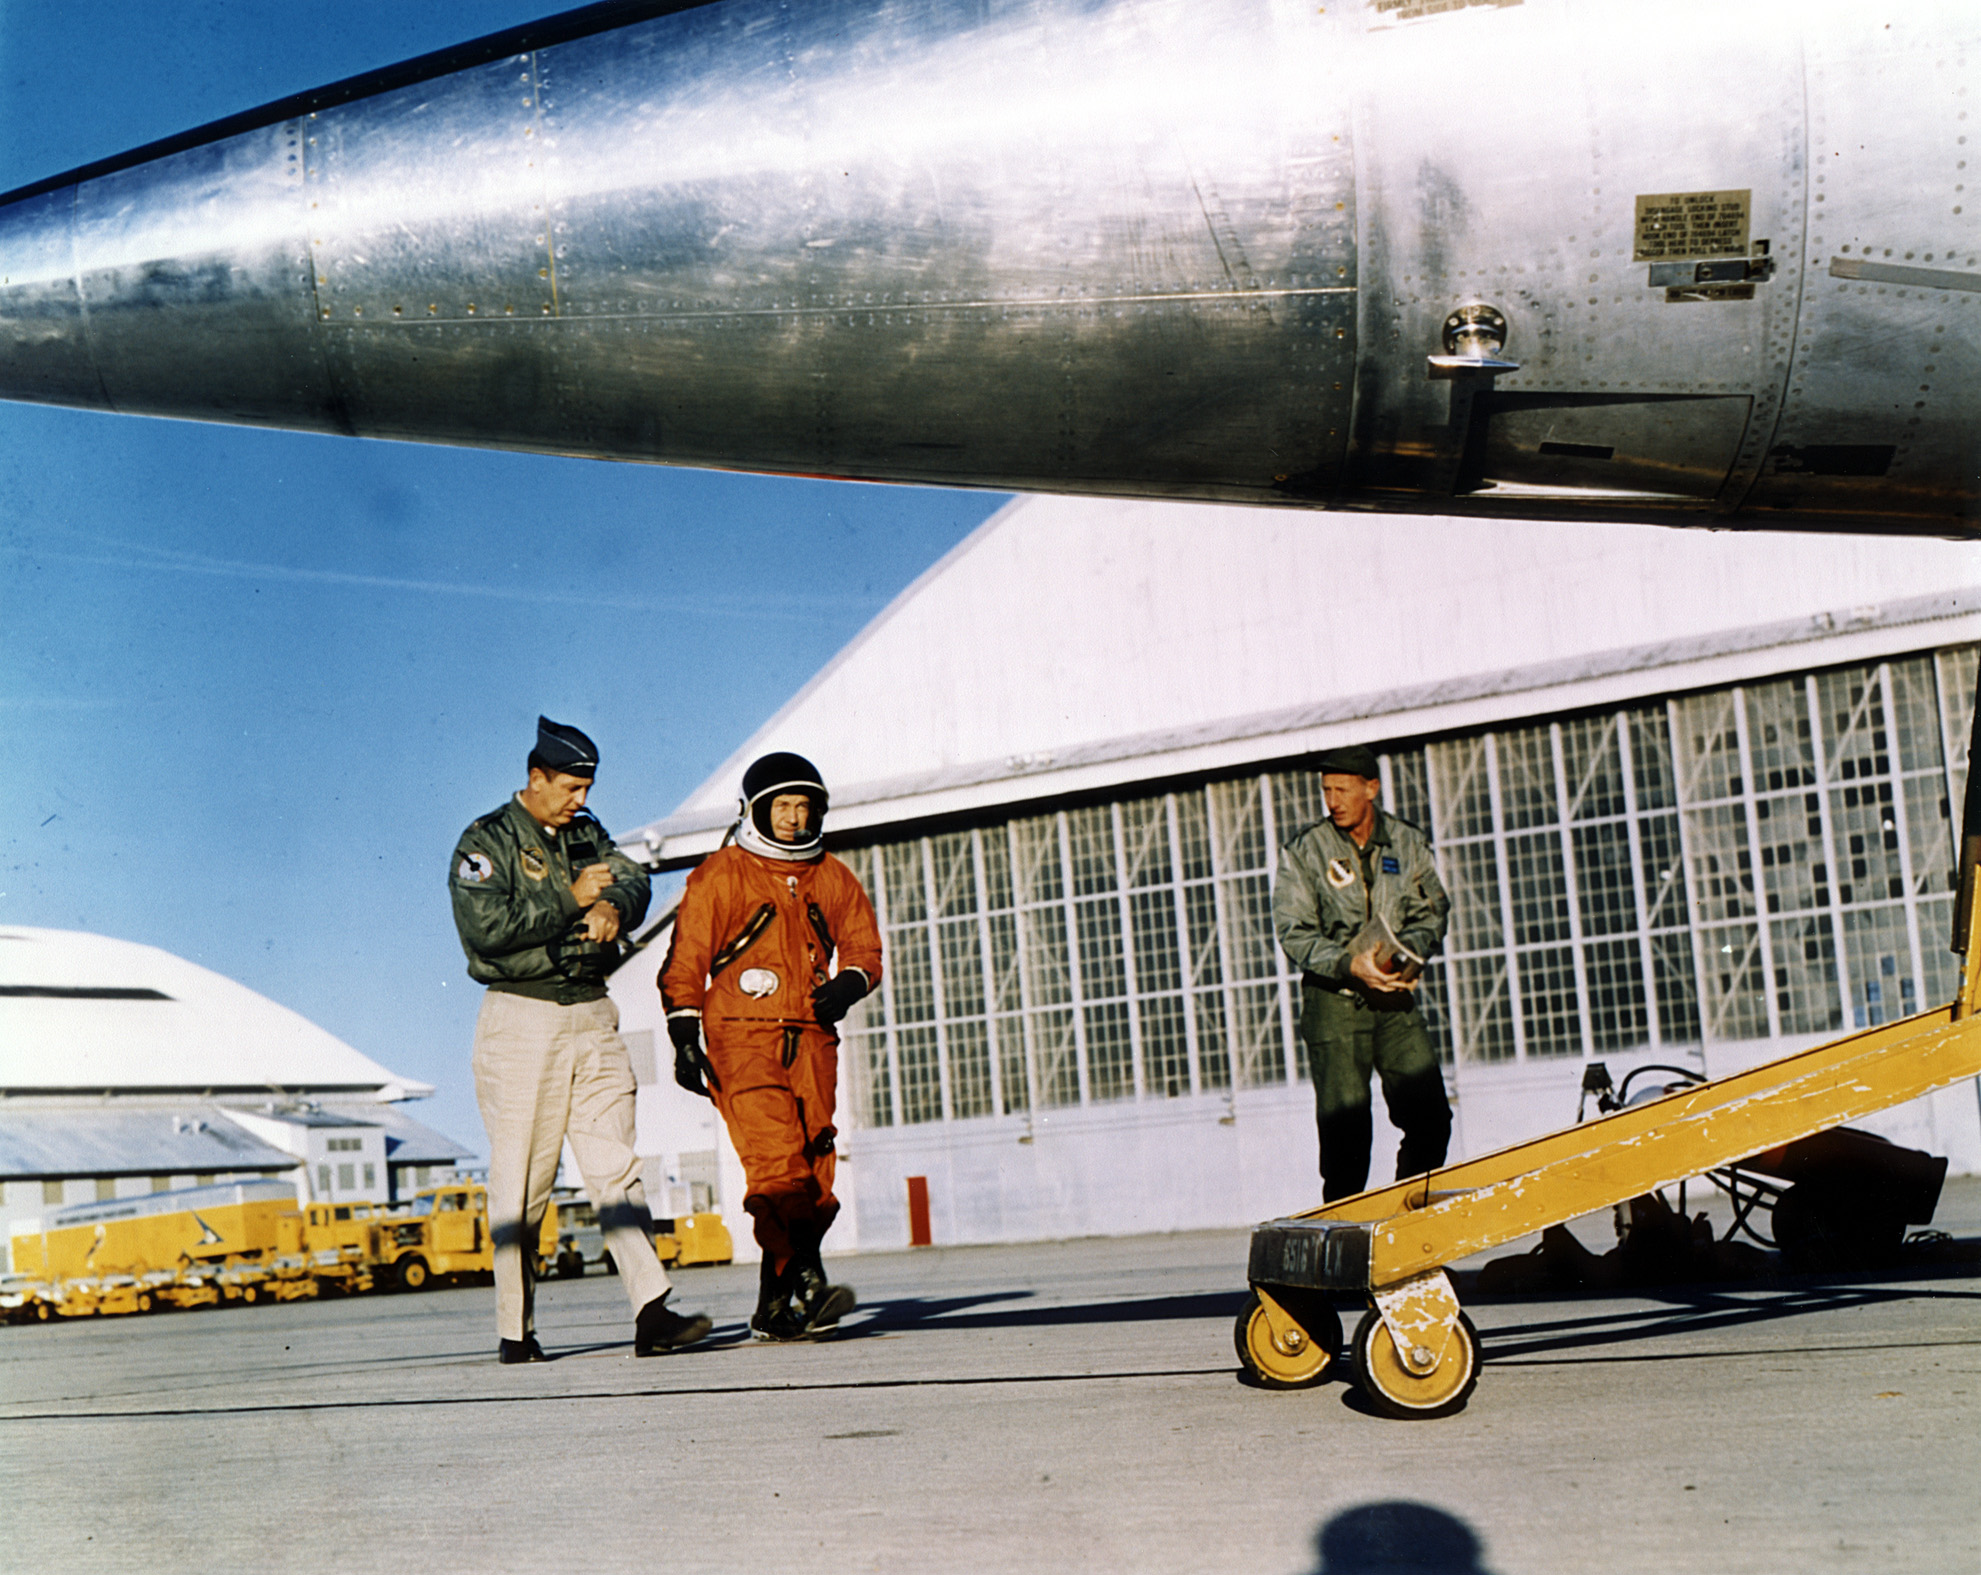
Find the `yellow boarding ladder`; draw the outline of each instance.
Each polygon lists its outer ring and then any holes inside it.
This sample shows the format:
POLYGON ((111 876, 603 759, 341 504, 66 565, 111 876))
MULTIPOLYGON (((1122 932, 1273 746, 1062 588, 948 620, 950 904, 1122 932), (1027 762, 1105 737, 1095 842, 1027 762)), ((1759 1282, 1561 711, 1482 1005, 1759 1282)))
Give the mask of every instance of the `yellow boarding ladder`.
POLYGON ((1981 904, 1974 901, 1977 863, 1981 861, 1981 794, 1970 776, 1956 928, 1964 961, 1959 994, 1952 1005, 1853 1035, 1503 1150, 1257 1227, 1252 1237, 1248 1273, 1252 1289, 1235 1331, 1241 1361, 1265 1387, 1303 1387, 1328 1377, 1342 1346, 1342 1326, 1326 1292, 1362 1292, 1372 1303, 1352 1342, 1354 1371, 1372 1408, 1392 1417, 1432 1417, 1459 1410, 1473 1389, 1479 1364, 1478 1335, 1462 1309, 1444 1265, 1981 1074, 1981 904))

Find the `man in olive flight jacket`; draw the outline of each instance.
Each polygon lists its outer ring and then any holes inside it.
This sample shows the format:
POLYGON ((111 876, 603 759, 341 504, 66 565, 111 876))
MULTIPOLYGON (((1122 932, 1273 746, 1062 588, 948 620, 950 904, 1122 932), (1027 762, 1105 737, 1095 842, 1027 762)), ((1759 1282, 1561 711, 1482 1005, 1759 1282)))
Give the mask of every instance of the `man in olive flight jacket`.
POLYGON ((1390 1118, 1403 1134, 1395 1171, 1399 1180, 1443 1165, 1452 1124, 1440 1066, 1415 1000, 1416 968, 1443 942, 1450 904, 1433 863, 1429 840, 1419 828, 1379 809, 1379 766, 1373 751, 1356 746, 1326 751, 1317 761, 1329 818, 1298 832, 1282 850, 1272 903, 1276 933, 1290 960, 1303 970, 1301 1024, 1315 1090, 1324 1202, 1351 1195, 1367 1186, 1372 1138, 1370 1074, 1380 1077, 1390 1118))
POLYGON ((602 825, 583 807, 598 767, 596 747, 576 729, 541 718, 524 790, 466 828, 455 850, 449 879, 454 916, 471 977, 489 987, 477 1022, 473 1058, 477 1097, 490 1145, 488 1193, 496 1288, 499 1359, 504 1364, 547 1360, 533 1332, 533 1251, 567 1137, 635 1316, 635 1355, 658 1355, 706 1336, 711 1320, 668 1309, 669 1280, 655 1253, 635 1148, 635 1078, 605 981, 650 902, 647 872, 616 849, 602 825))

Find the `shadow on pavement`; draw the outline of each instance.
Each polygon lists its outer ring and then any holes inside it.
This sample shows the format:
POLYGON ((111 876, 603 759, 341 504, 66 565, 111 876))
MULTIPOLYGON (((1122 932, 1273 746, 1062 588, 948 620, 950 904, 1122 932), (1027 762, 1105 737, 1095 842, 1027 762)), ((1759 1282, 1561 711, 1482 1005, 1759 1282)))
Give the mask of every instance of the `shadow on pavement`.
POLYGON ((1481 1561, 1483 1548, 1479 1538, 1466 1521, 1434 1506, 1406 1501, 1383 1501, 1356 1506, 1338 1513, 1323 1524, 1315 1537, 1318 1563, 1311 1575, 1491 1575, 1481 1561))
MULTIPOLYGON (((1488 1331, 1482 1342, 1482 1360, 1493 1365, 1513 1365, 1548 1354, 1775 1323, 1804 1316, 1904 1301, 1939 1301, 1971 1305, 1981 1302, 1981 1289, 1928 1289, 1884 1282, 1874 1285, 1743 1285, 1634 1290, 1623 1295, 1662 1302, 1663 1307, 1624 1309, 1530 1323, 1510 1329, 1488 1331)), ((1704 1354, 1692 1350, 1618 1355, 1607 1360, 1652 1361, 1697 1360, 1704 1354)), ((1611 1301, 1620 1293, 1590 1293, 1588 1301, 1611 1301)), ((1869 1344, 1825 1349, 1869 1349, 1869 1344)), ((1752 1356, 1751 1350, 1715 1354, 1752 1356)))
POLYGON ((1003 1304, 1029 1301, 1035 1293, 1022 1290, 952 1298, 906 1297, 862 1304, 856 1321, 835 1338, 842 1341, 933 1326, 946 1330, 971 1330, 1127 1323, 1236 1317, 1247 1293, 1243 1287, 1234 1290, 1129 1300, 1110 1300, 1067 1305, 1012 1306, 1003 1304))

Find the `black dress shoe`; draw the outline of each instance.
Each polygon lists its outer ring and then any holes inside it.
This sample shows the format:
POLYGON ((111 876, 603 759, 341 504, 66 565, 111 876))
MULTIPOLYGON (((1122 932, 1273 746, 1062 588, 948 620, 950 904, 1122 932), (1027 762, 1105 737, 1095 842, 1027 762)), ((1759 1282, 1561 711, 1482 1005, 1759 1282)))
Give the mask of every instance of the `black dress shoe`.
POLYGON ((675 1313, 666 1307, 665 1294, 644 1306, 636 1317, 635 1356, 642 1357, 661 1355, 705 1338, 712 1330, 712 1320, 703 1314, 683 1315, 675 1313))
POLYGON ((498 1359, 501 1364, 508 1365, 530 1362, 545 1362, 550 1360, 533 1334, 525 1336, 522 1340, 501 1339, 499 1343, 498 1359))

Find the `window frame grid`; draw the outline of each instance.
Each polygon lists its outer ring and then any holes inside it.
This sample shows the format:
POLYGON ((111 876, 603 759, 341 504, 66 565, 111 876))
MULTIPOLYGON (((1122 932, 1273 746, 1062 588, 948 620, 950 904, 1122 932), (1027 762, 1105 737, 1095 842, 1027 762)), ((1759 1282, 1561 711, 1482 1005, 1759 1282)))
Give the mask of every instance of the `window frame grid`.
POLYGON ((1780 1004, 1772 940, 1772 920, 1782 916, 1770 912, 1759 852, 1762 842, 1752 751, 1746 684, 1732 685, 1732 712, 1741 785, 1740 800, 1746 834, 1746 874, 1751 882, 1767 1035, 1771 1040, 1782 1037, 1780 1004))
MULTIPOLYGON (((1461 849, 1496 884, 1484 910, 1497 910, 1498 934, 1485 948, 1443 950, 1430 964, 1443 988, 1443 1021, 1434 1028, 1445 1058, 1491 1064, 1477 1040, 1483 1027, 1510 1040, 1512 1062, 1546 1059, 1532 1014, 1547 1005, 1546 1045, 1566 1044, 1564 1029, 1579 1035, 1581 1058, 1633 1047, 1694 1049, 1739 1036, 1800 1037, 1829 1009, 1855 1021, 1854 980, 1873 964, 1856 955, 1851 937, 1878 936, 1882 959, 1902 932, 1916 1010, 1933 990, 1923 905, 1947 903, 1932 870, 1937 843, 1914 844, 1914 826, 1944 791, 1950 821, 1961 796, 1963 733, 1951 708, 1965 682, 1973 648, 1964 644, 1781 675, 1763 710, 1750 683, 1505 724, 1378 753, 1379 782, 1390 798, 1407 760, 1417 762, 1432 837, 1452 814, 1432 752, 1447 745, 1474 751, 1453 761, 1484 777, 1474 833, 1434 842, 1442 873, 1459 880, 1461 849), (1859 745, 1858 732, 1885 769, 1849 783, 1871 794, 1869 823, 1849 822, 1853 836, 1883 837, 1884 879, 1855 882, 1845 903, 1835 750, 1859 745), (1552 772, 1553 843, 1561 874, 1533 872, 1549 841, 1545 825, 1509 830, 1501 734, 1521 732, 1524 792, 1543 758, 1552 772), (1784 726, 1791 719, 1809 740, 1802 788, 1764 789, 1755 767, 1761 722, 1784 726), (1803 959, 1778 982, 1777 951, 1795 940, 1797 922, 1827 935, 1834 958, 1834 1000, 1803 959), (1639 778, 1661 725, 1674 798, 1669 806, 1646 806, 1639 778), (1595 806, 1604 811, 1578 820, 1570 768, 1571 722, 1586 795, 1615 768, 1619 784, 1595 806), (1821 856, 1826 880, 1774 878, 1761 850, 1792 847, 1794 861, 1821 856), (1726 724, 1698 760, 1682 743, 1681 706, 1726 724), (1654 841, 1661 853, 1669 847, 1684 900, 1654 899, 1648 857, 1654 841), (1738 914, 1704 897, 1698 855, 1716 853, 1738 914), (1492 1023, 1475 1011, 1467 989, 1497 971, 1492 1023), (1528 895, 1515 891, 1514 844, 1518 836, 1534 842, 1522 871, 1528 895), (1755 967, 1754 984, 1720 994, 1718 974, 1737 975, 1755 967), (1689 951, 1691 1024, 1671 1020, 1687 1004, 1681 971, 1689 951), (1537 922, 1524 940, 1516 908, 1538 901, 1537 922), (1724 971, 1706 942, 1740 942, 1724 971), (1620 1006, 1633 958, 1642 999, 1620 1006), (1842 738, 1833 737, 1825 704, 1851 718, 1842 738), (1629 862, 1628 899, 1612 864, 1620 851, 1629 862), (1566 901, 1565 926, 1540 911, 1551 901, 1566 901), (1585 889, 1604 906, 1593 916, 1582 912, 1585 889), (1572 1014, 1560 1009, 1563 988, 1577 992, 1572 1014), (1902 665, 1907 709, 1901 729, 1898 693, 1902 665), (1921 726, 1928 684, 1935 718, 1921 726), (1805 1025, 1790 1036, 1783 1026, 1791 1018, 1805 1025), (1813 791, 1814 814, 1799 799, 1813 791)), ((1274 771, 1261 769, 1156 794, 1128 794, 1091 807, 1089 891, 1076 893, 1070 811, 1007 818, 1000 827, 974 827, 953 851, 970 865, 949 874, 971 880, 981 1013, 957 1013, 952 1008, 933 837, 917 836, 922 919, 892 922, 900 900, 884 843, 866 849, 877 915, 892 943, 925 945, 934 1013, 928 1022, 903 1023, 896 968, 885 969, 879 1030, 861 1028, 863 1060, 889 1079, 883 1108, 895 1126, 909 1126, 900 1034, 928 1028, 938 1062, 932 1078, 936 1120, 958 1121, 957 1108, 957 1026, 979 1026, 985 1046, 965 1071, 989 1077, 987 1100, 971 1085, 971 1107, 996 1119, 1020 1113, 1006 1099, 1023 1091, 1027 1126, 1041 1101, 1038 1034, 1061 1026, 1033 1022, 1040 1012, 1063 1013, 1073 1076, 1055 1072, 1055 1086, 1084 1106, 1097 1102, 1088 1012, 1105 1007, 1124 1021, 1128 1068, 1111 1063, 1109 1101, 1176 1097, 1179 1051, 1191 1097, 1219 1091, 1234 1106, 1238 1087, 1289 1087, 1309 1080, 1294 1002, 1300 975, 1275 944, 1268 969, 1256 954, 1260 916, 1246 907, 1246 957, 1236 955, 1239 897, 1251 905, 1259 879, 1269 892, 1279 876, 1281 830, 1274 771), (1080 930, 1080 902, 1113 916, 1120 936, 1120 973, 1092 983, 1121 989, 1091 1001, 1080 930), (1059 858, 1058 896, 1028 904, 1018 841, 1019 820, 1038 822, 1033 836, 1059 858), (1048 966, 1064 965, 1066 999, 1047 1009, 1036 1001, 1026 935, 1032 925, 1053 940, 1048 966), (1144 978, 1137 951, 1137 921, 1174 926, 1177 978, 1144 978), (1168 853, 1165 877, 1131 888, 1128 843, 1131 807, 1140 836, 1168 853), (1221 1089, 1207 1084, 1207 1001, 1214 995, 1221 1011, 1227 1080, 1221 1089), (1015 1004, 1001 1000, 995 936, 1001 917, 1008 917, 1014 946, 1015 1004), (988 864, 995 835, 1011 868, 1010 908, 993 907, 988 864), (1186 804, 1202 818, 1201 874, 1186 863, 1182 817, 1186 804), (1150 1072, 1149 1015, 1157 1003, 1163 1012, 1162 1090, 1150 1072), (1275 1020, 1282 1059, 1273 1067, 1266 1057, 1275 1020), (1262 868, 1241 856, 1258 836, 1262 868), (887 1042, 875 1056, 870 1041, 877 1030, 887 1042), (1099 858, 1111 856, 1111 892, 1099 858), (1022 1053, 1024 1073, 1006 1063, 1022 1053), (1166 1014, 1181 1006, 1180 1029, 1166 1014), (1216 983, 1199 982, 1215 965, 1216 983)), ((910 857, 896 851, 894 876, 906 876, 910 857)), ((1882 1003, 1893 1017, 1907 1004, 1902 998, 1882 1003)), ((955 949, 962 958, 972 937, 959 933, 955 949)))
MULTIPOLYGON (((1587 942, 1583 928, 1578 861, 1574 855, 1572 807, 1565 759, 1563 731, 1558 719, 1548 724, 1557 814, 1557 828, 1563 867, 1563 887, 1567 902, 1572 971, 1577 997, 1578 1030, 1584 1059, 1593 1051, 1595 1040, 1587 967, 1587 942)), ((1591 775, 1596 769, 1592 755, 1591 775)), ((1598 824, 1595 819, 1583 824, 1598 824)))
POLYGON ((1633 715, 1629 707, 1619 707, 1615 714, 1617 742, 1627 848, 1636 918, 1636 939, 1645 998, 1647 1041, 1652 1050, 1661 1050, 1666 1042, 1658 997, 1655 952, 1651 934, 1650 913, 1643 862, 1643 840, 1637 789, 1633 715))

